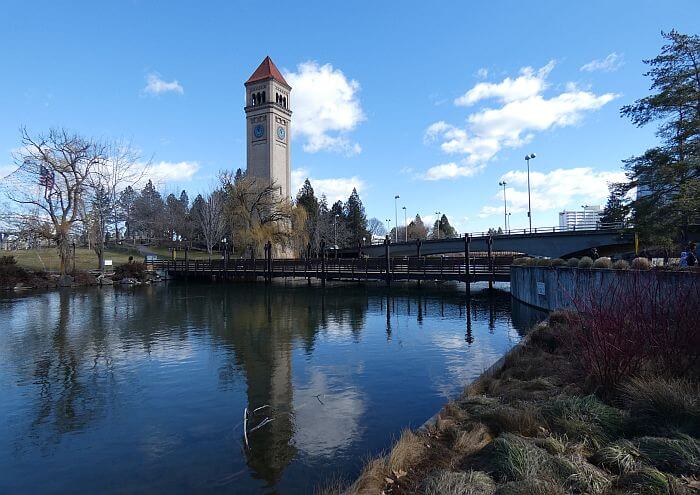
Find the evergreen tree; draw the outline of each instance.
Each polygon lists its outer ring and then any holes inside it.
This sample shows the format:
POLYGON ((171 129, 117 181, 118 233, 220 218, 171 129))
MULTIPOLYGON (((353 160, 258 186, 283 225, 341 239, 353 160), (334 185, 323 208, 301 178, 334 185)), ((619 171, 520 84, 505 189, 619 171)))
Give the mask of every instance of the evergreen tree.
POLYGON ((124 238, 134 237, 134 227, 133 223, 134 217, 134 205, 138 195, 138 194, 130 184, 121 192, 118 201, 117 209, 118 221, 124 222, 125 229, 124 238))
POLYGON ((296 196, 296 202, 297 206, 303 208, 306 214, 306 220, 304 225, 309 241, 313 246, 317 246, 320 241, 318 225, 319 211, 319 202, 315 195, 314 190, 308 178, 307 178, 296 196))
POLYGON ((149 239, 160 238, 165 230, 163 223, 165 206, 160 194, 153 185, 150 179, 134 202, 134 217, 136 226, 138 231, 149 239))
POLYGON ((345 222, 348 233, 348 237, 346 241, 349 247, 353 247, 362 243, 364 238, 369 237, 368 224, 364 207, 355 187, 353 190, 344 208, 344 212, 345 222))
POLYGON ((431 233, 431 238, 434 239, 453 238, 458 237, 456 230, 450 224, 445 214, 443 214, 440 219, 435 221, 431 233))
POLYGON ((644 62, 651 68, 646 74, 652 81, 652 94, 622 108, 621 114, 629 118, 637 126, 644 126, 653 122, 658 122, 657 134, 661 140, 660 146, 647 150, 644 154, 625 160, 625 166, 629 182, 615 185, 614 192, 620 199, 636 187, 638 197, 631 202, 632 221, 644 241, 669 247, 675 242, 688 240, 688 227, 700 218, 700 37, 682 34, 675 31, 661 34, 667 42, 658 56, 644 62))
POLYGON ((613 188, 610 192, 606 205, 603 210, 600 221, 604 224, 622 224, 625 220, 628 209, 623 200, 619 195, 617 190, 613 188))
POLYGON ((416 214, 415 218, 409 223, 408 228, 408 239, 411 240, 426 239, 428 235, 428 230, 421 218, 419 214, 416 214))

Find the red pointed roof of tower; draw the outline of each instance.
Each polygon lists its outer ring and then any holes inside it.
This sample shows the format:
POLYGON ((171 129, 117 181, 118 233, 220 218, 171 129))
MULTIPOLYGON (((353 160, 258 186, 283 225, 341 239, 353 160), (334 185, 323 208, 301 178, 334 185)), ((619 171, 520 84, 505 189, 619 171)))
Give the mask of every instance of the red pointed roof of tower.
POLYGON ((267 56, 246 82, 245 84, 247 84, 271 78, 280 82, 289 87, 289 85, 284 78, 274 63, 269 56, 267 56))

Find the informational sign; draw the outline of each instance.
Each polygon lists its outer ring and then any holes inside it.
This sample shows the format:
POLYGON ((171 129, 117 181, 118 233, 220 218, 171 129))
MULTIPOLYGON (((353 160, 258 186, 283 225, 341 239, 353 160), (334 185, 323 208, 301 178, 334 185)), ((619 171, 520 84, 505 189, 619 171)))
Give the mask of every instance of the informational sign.
POLYGON ((105 259, 104 262, 104 266, 112 266, 113 263, 112 260, 105 259))
POLYGON ((540 295, 545 295, 545 283, 543 282, 538 282, 536 283, 537 289, 537 294, 540 295))

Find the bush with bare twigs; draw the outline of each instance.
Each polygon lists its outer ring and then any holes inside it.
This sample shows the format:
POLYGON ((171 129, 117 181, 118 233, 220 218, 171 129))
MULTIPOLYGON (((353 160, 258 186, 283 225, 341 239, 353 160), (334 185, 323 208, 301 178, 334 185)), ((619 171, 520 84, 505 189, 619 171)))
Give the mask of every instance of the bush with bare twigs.
POLYGON ((592 268, 593 264, 593 259, 587 256, 585 256, 580 259, 578 264, 578 268, 583 269, 588 269, 592 268))
POLYGON ((593 268, 604 269, 608 269, 612 268, 612 262, 610 258, 608 257, 600 257, 593 262, 593 268))
POLYGON ((634 270, 650 270, 651 268, 651 262, 646 258, 640 257, 636 257, 638 258, 634 258, 631 264, 631 268, 634 270))

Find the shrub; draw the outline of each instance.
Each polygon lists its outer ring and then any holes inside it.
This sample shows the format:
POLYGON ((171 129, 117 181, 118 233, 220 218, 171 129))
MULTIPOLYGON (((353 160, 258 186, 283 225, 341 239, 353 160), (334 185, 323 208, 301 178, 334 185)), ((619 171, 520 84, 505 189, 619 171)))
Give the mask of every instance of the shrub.
POLYGON ((696 281, 690 280, 682 295, 668 288, 659 277, 632 273, 628 277, 616 278, 601 291, 589 291, 576 294, 572 300, 577 316, 571 319, 568 330, 562 337, 569 340, 566 344, 572 356, 602 389, 601 393, 612 392, 623 382, 643 372, 651 371, 672 376, 683 376, 697 369, 697 364, 700 359, 700 334, 697 330, 697 309, 700 305, 700 293, 696 281))
POLYGON ((495 483, 488 474, 480 471, 459 472, 447 471, 439 471, 427 477, 423 483, 421 493, 428 495, 494 495, 496 488, 495 483))
POLYGON ((593 268, 604 269, 608 269, 612 268, 612 262, 610 258, 608 257, 600 257, 593 262, 593 268))
POLYGON ((579 259, 574 257, 571 258, 567 260, 567 265, 572 268, 577 268, 579 264, 579 259))
POLYGON ((527 266, 529 261, 532 258, 526 257, 518 257, 513 260, 512 265, 517 266, 527 266))
POLYGON ((536 260, 535 258, 534 266, 543 267, 547 267, 551 266, 551 261, 553 260, 546 258, 537 258, 536 260))
POLYGON ((593 264, 593 259, 587 256, 585 256, 580 259, 578 264, 578 268, 584 269, 588 269, 592 268, 593 264))
POLYGON ((113 279, 117 281, 127 278, 132 278, 140 281, 144 281, 146 277, 146 265, 142 262, 132 262, 120 265, 115 268, 113 279))
POLYGON ((551 261, 551 266, 556 267, 563 267, 568 265, 567 261, 561 258, 556 258, 552 260, 551 261))
POLYGON ((12 256, 4 256, 0 258, 0 288, 13 288, 19 283, 28 281, 30 277, 26 270, 16 264, 16 259, 12 256))
POLYGON ((625 260, 617 260, 612 264, 612 268, 616 270, 627 270, 630 268, 630 264, 625 260))
POLYGON ((632 260, 631 268, 635 270, 650 270, 651 268, 651 262, 646 258, 641 257, 637 257, 632 260))

